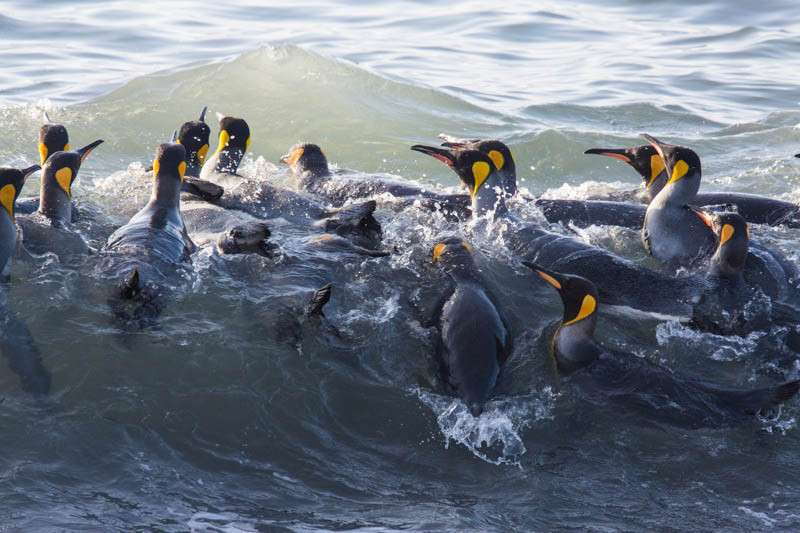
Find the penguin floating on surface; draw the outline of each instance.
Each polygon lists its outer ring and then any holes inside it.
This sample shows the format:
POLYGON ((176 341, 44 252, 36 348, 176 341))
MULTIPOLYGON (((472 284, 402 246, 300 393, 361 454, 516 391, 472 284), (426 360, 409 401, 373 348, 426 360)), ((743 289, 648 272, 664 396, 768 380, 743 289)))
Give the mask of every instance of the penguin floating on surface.
POLYGON ((558 291, 564 306, 562 322, 555 334, 551 346, 552 356, 560 376, 569 376, 569 380, 580 388, 582 394, 592 403, 604 403, 611 400, 629 407, 645 408, 650 416, 677 424, 697 428, 729 425, 753 419, 755 415, 763 415, 793 397, 800 388, 800 381, 792 381, 781 385, 750 390, 726 387, 698 378, 678 374, 665 367, 633 354, 607 349, 595 340, 598 304, 598 292, 594 284, 585 278, 551 271, 527 261, 523 262, 558 291))

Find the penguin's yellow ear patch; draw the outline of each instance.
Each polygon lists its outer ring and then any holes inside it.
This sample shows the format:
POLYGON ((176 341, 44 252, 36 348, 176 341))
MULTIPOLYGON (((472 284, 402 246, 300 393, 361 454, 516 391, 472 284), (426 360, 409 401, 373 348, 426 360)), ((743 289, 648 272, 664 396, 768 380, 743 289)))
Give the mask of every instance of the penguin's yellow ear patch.
POLYGON ((203 164, 209 148, 209 144, 204 144, 197 152, 197 157, 201 165, 203 164))
POLYGON ((158 174, 160 170, 160 161, 157 159, 153 161, 153 172, 154 176, 158 174))
POLYGON ((186 168, 186 163, 187 162, 183 161, 179 164, 178 168, 178 172, 182 183, 184 180, 184 176, 186 168))
POLYGON ((221 130, 219 136, 219 144, 216 152, 218 153, 224 149, 229 144, 230 140, 230 136, 226 130, 221 130))
POLYGON ((724 224, 721 231, 720 238, 720 246, 724 245, 734 234, 734 227, 729 224, 724 224))
POLYGON ((433 259, 434 261, 438 261, 441 255, 447 246, 445 243, 439 243, 434 247, 433 252, 433 259))
POLYGON ((491 150, 488 155, 495 165, 498 170, 500 170, 504 167, 505 163, 505 159, 499 151, 495 150, 491 150))
POLYGON ((484 161, 477 161, 473 163, 472 170, 473 175, 474 185, 471 196, 474 198, 478 190, 487 178, 491 171, 489 164, 484 161))
POLYGON ((39 143, 38 147, 41 159, 41 165, 44 165, 48 156, 48 150, 47 146, 43 143, 39 143))
POLYGON ((249 146, 251 142, 251 136, 249 136, 246 142, 245 152, 248 148, 249 150, 249 146))
POLYGON ((665 166, 664 162, 661 156, 657 154, 653 154, 650 159, 651 177, 647 185, 647 189, 653 184, 656 177, 664 170, 665 166))
POLYGON ((683 160, 679 160, 673 168, 672 176, 666 185, 671 184, 683 178, 688 172, 689 168, 688 164, 683 160))
POLYGON ((15 223, 14 208, 14 202, 16 194, 16 190, 14 186, 10 184, 8 184, 0 188, 0 203, 7 211, 13 222, 15 223))
POLYGON ((58 170, 55 174, 56 180, 59 185, 66 193, 69 199, 71 197, 70 187, 72 180, 72 171, 70 167, 65 167, 58 170))
POLYGON ((471 254, 473 249, 471 245, 465 241, 462 241, 461 243, 463 247, 467 249, 471 254))
POLYGON ((591 295, 586 295, 583 300, 579 311, 577 316, 571 320, 563 324, 564 326, 575 323, 591 315, 595 311, 596 307, 596 302, 595 298, 591 295))
POLYGON ((69 151, 70 149, 70 144, 68 143, 66 143, 63 149, 63 151, 69 151))

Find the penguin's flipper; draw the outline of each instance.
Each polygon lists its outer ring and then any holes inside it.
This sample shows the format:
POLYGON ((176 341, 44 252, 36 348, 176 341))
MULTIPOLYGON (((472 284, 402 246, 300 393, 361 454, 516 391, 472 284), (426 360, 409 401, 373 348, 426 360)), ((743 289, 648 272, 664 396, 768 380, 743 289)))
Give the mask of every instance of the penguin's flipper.
POLYGON ((377 205, 376 200, 367 201, 328 211, 324 213, 324 218, 317 223, 318 226, 324 227, 326 231, 332 232, 342 226, 358 227, 365 220, 372 217, 377 205))
POLYGON ((332 284, 328 283, 328 284, 315 291, 306 309, 306 315, 311 316, 315 315, 324 317, 323 309, 330 299, 332 288, 332 284))
POLYGON ((207 201, 213 201, 219 199, 224 193, 224 188, 203 179, 189 177, 185 177, 181 187, 182 192, 188 193, 207 201))
POLYGON ((377 248, 382 238, 382 229, 380 224, 373 216, 377 203, 373 200, 351 205, 338 209, 326 212, 324 218, 315 224, 326 232, 333 233, 350 238, 355 244, 368 248, 377 248))
POLYGON ((235 226, 229 229, 218 238, 217 243, 217 249, 220 254, 256 253, 267 257, 271 256, 273 250, 276 246, 268 241, 271 233, 267 224, 263 222, 254 222, 235 226))

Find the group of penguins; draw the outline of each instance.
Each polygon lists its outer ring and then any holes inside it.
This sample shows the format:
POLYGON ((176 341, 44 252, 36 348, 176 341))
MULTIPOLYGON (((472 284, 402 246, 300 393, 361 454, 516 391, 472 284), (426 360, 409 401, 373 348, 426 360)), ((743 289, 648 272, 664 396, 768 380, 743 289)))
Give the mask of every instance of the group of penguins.
MULTIPOLYGON (((444 136, 440 146, 414 145, 411 149, 440 160, 456 173, 469 194, 449 194, 383 176, 333 174, 319 145, 298 143, 282 158, 296 178, 296 190, 236 173, 250 143, 250 129, 244 119, 219 114, 218 150, 207 158, 211 129, 205 121, 206 108, 197 120, 185 122, 169 142, 158 146, 152 168, 153 189, 149 203, 110 236, 102 250, 97 274, 110 278, 112 312, 141 324, 159 313, 201 240, 213 242, 218 254, 271 254, 269 219, 281 218, 308 227, 317 245, 377 259, 391 254, 382 248, 382 229, 374 215, 377 197, 391 197, 415 209, 436 210, 461 223, 477 220, 473 231, 488 231, 540 279, 554 288, 563 302, 563 318, 549 348, 556 374, 593 394, 602 394, 619 402, 643 404, 696 426, 725 425, 767 415, 798 392, 800 380, 752 390, 727 387, 695 376, 681 375, 647 358, 606 348, 594 338, 600 304, 618 306, 685 319, 706 332, 744 335, 757 329, 780 328, 789 344, 800 341, 800 274, 795 264, 776 250, 751 240, 748 223, 800 227, 800 209, 795 204, 758 196, 726 193, 700 194, 701 160, 691 148, 666 144, 646 134, 647 145, 623 149, 590 149, 586 153, 613 157, 630 165, 643 176, 643 187, 602 199, 576 200, 536 199, 518 193, 515 161, 507 145, 497 140, 464 140, 444 136), (549 222, 572 227, 611 225, 640 228, 646 250, 665 267, 655 271, 579 239, 515 216, 510 209, 525 201, 533 202, 549 222)), ((461 236, 443 238, 432 250, 433 261, 450 281, 438 304, 419 323, 440 333, 436 355, 443 385, 477 418, 483 412, 513 346, 514 335, 501 306, 474 262, 472 246, 461 236)), ((84 160, 103 140, 71 151, 66 129, 47 118, 38 135, 41 164, 22 169, 0 167, 0 273, 18 246, 34 246, 41 233, 57 229, 65 239, 74 221, 71 187, 84 160), (42 169, 40 197, 16 202, 27 178, 42 169)), ((2 305, 0 348, 25 389, 38 396, 49 392, 50 378, 20 318, 2 305)), ((331 294, 330 284, 316 291, 304 313, 320 315, 331 294)))

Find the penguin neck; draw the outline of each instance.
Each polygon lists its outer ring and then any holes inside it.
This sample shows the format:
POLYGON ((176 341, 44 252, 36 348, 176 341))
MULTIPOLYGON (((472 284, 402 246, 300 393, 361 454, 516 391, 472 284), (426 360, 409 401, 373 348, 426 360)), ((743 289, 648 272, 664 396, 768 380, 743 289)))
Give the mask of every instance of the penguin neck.
POLYGON ((178 176, 163 176, 159 174, 155 178, 150 203, 168 208, 175 207, 179 209, 181 188, 182 182, 178 176))
POLYGON ((66 191, 61 187, 50 173, 42 174, 40 201, 39 213, 52 220, 67 223, 71 222, 71 200, 66 191))
POLYGON ((483 183, 472 198, 472 205, 473 217, 480 218, 485 217, 492 212, 494 220, 509 213, 505 203, 503 189, 496 184, 483 183))
POLYGON ((314 166, 310 167, 305 167, 299 164, 293 171, 297 179, 298 186, 301 188, 306 189, 312 188, 320 182, 330 177, 331 173, 327 166, 323 167, 314 166))
POLYGON ((596 324, 596 317, 593 313, 587 317, 577 322, 560 326, 555 335, 552 346, 553 355, 560 371, 567 374, 571 373, 589 364, 597 359, 604 350, 594 339, 596 324))
POLYGON ((743 268, 737 268, 733 266, 727 261, 723 261, 724 252, 722 248, 726 245, 719 247, 709 261, 708 276, 719 279, 724 280, 726 284, 732 287, 745 283, 744 280, 743 268))
POLYGON ((656 209, 681 209, 685 206, 694 202, 700 185, 700 181, 699 177, 687 177, 675 182, 667 185, 657 193, 649 205, 656 209))
POLYGON ((515 169, 512 168, 508 168, 498 172, 500 175, 503 191, 505 198, 510 198, 516 195, 517 191, 517 179, 515 169))
POLYGON ((186 160, 186 165, 185 176, 198 178, 200 176, 202 165, 197 156, 197 152, 192 150, 186 160))
POLYGON ((462 259, 455 259, 444 263, 443 268, 455 283, 478 282, 480 281, 480 277, 476 270, 474 263, 470 260, 462 259))
POLYGON ((648 200, 648 203, 652 202, 664 188, 667 181, 667 174, 663 171, 658 174, 648 188, 647 185, 647 181, 644 183, 646 191, 646 196, 648 200))
POLYGON ((243 157, 245 152, 244 149, 236 147, 227 147, 217 153, 214 168, 215 172, 234 174, 236 173, 243 157))

